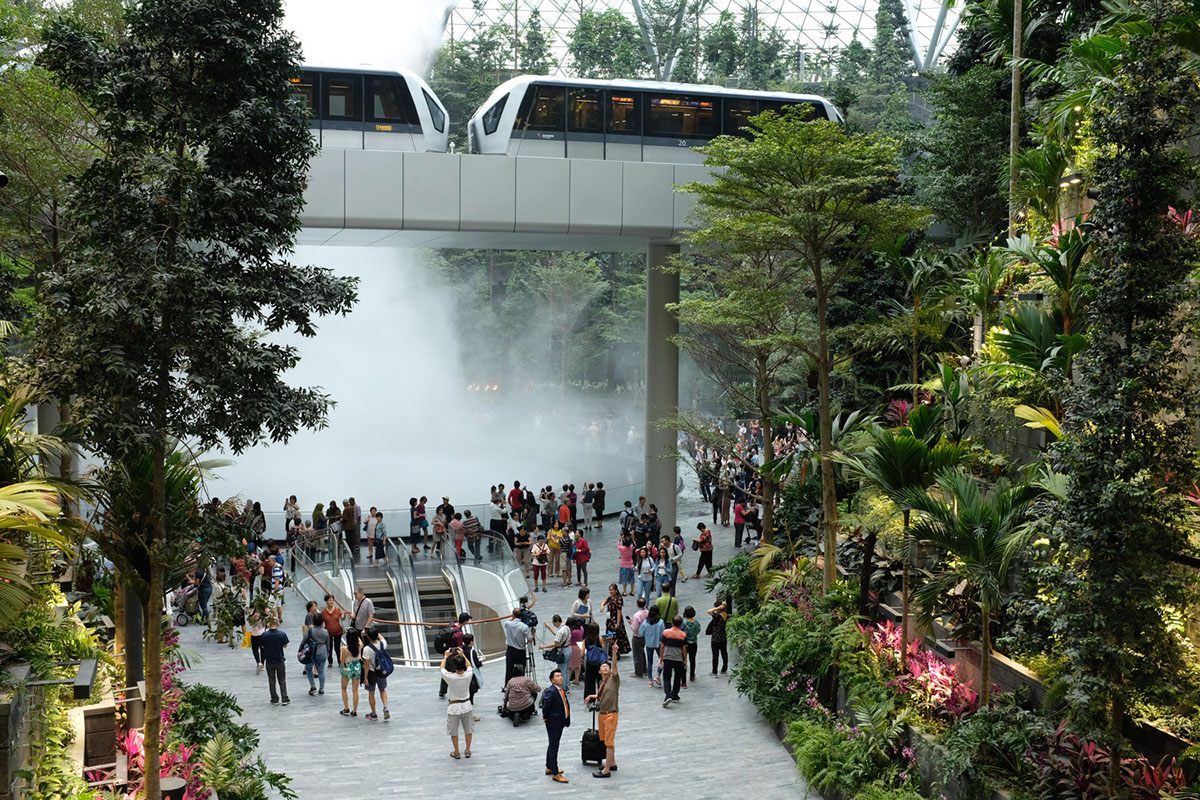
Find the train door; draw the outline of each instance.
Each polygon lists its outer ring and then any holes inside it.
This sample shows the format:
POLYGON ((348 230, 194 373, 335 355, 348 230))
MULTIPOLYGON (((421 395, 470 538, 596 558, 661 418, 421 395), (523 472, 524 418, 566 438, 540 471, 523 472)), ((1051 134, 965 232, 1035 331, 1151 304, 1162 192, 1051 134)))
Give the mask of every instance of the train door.
POLYGON ((363 134, 364 149, 414 152, 419 149, 416 145, 414 137, 420 137, 421 130, 414 102, 407 83, 400 75, 367 75, 366 79, 367 119, 363 134))
POLYGON ((567 98, 567 107, 568 111, 566 153, 569 158, 598 159, 605 159, 602 94, 601 90, 589 88, 569 88, 567 98))
POLYGON ((322 79, 322 147, 329 149, 363 149, 362 75, 354 74, 323 74, 322 79))
POLYGON ((609 160, 642 162, 641 93, 618 90, 605 92, 606 98, 605 121, 605 158, 609 160))
POLYGON ((566 88, 562 86, 553 86, 533 84, 527 90, 516 118, 508 150, 508 155, 556 157, 561 158, 566 156, 566 88))

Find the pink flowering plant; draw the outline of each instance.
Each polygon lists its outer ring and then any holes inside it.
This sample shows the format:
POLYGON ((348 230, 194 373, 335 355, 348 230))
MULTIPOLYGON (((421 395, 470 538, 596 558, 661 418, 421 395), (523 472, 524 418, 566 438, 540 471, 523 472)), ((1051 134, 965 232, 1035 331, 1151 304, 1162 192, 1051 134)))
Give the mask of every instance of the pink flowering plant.
POLYGON ((979 708, 979 697, 971 682, 958 679, 958 668, 927 648, 918 640, 910 641, 906 669, 901 665, 901 627, 889 621, 871 625, 857 624, 858 639, 844 646, 839 662, 843 667, 843 680, 849 687, 882 685, 894 694, 903 706, 912 710, 920 720, 932 723, 932 727, 940 729, 979 708))
MULTIPOLYGON (((161 776, 180 776, 186 783, 184 800, 208 800, 218 780, 228 779, 231 791, 223 791, 223 797, 266 797, 267 786, 274 787, 277 796, 294 799, 287 776, 270 772, 260 758, 251 758, 258 743, 258 734, 250 726, 235 723, 242 710, 233 696, 202 685, 186 685, 179 679, 186 667, 177 631, 171 626, 164 634, 162 678, 163 711, 162 724, 161 776), (224 749, 212 749, 213 741, 224 744, 224 749)), ((145 745, 141 730, 129 730, 117 743, 128 758, 130 780, 124 793, 119 795, 96 793, 96 800, 136 800, 144 793, 145 745)), ((102 780, 105 776, 96 772, 87 777, 92 781, 102 780)))

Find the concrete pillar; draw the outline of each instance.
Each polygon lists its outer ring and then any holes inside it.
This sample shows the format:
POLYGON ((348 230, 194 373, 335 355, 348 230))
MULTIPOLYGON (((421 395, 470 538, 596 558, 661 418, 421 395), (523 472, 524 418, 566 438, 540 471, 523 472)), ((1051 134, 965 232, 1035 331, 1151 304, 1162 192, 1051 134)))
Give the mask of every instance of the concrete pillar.
POLYGON ((679 378, 678 348, 669 339, 678 333, 677 321, 663 306, 679 301, 679 275, 659 270, 680 249, 675 245, 650 244, 647 255, 646 388, 644 451, 645 496, 649 502, 657 505, 660 520, 667 532, 676 523, 677 463, 674 457, 678 431, 656 427, 660 420, 678 414, 679 378))

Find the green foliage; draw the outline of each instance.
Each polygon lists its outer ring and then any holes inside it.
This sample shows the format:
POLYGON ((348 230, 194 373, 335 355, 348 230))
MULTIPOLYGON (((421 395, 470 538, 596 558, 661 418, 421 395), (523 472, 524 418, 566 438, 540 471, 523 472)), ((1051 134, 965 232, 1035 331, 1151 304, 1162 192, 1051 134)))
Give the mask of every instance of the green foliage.
POLYGON ((204 785, 218 793, 220 797, 232 800, 266 800, 274 794, 290 800, 298 796, 290 788, 291 778, 283 774, 270 771, 259 756, 251 761, 246 759, 235 742, 223 731, 203 744, 200 755, 201 767, 200 771, 204 785))
POLYGON ((238 758, 246 758, 259 747, 259 733, 249 725, 236 723, 235 719, 242 714, 242 709, 233 695, 202 684, 183 685, 167 745, 202 746, 219 736, 228 737, 238 758))
MULTIPOLYGON (((769 112, 751 118, 755 131, 750 139, 721 136, 703 149, 705 164, 716 171, 713 183, 689 183, 685 188, 697 195, 697 228, 689 237, 694 245, 744 263, 770 263, 773 280, 769 283, 749 283, 747 292, 761 308, 779 316, 772 319, 767 346, 758 348, 755 381, 760 409, 770 404, 770 355, 782 348, 803 354, 812 364, 817 376, 821 457, 823 542, 826 553, 836 552, 837 499, 832 454, 832 405, 830 377, 836 363, 850 354, 830 352, 827 313, 829 301, 841 291, 840 281, 867 253, 883 249, 925 224, 923 211, 887 193, 898 177, 898 152, 893 144, 877 136, 852 136, 831 121, 805 122, 799 109, 788 108, 782 116, 769 112), (816 335, 800 325, 809 318, 816 335)), ((825 562, 825 586, 831 587, 835 579, 835 564, 831 557, 825 562)), ((746 336, 745 324, 734 336, 746 336)), ((768 510, 763 523, 771 530, 768 510)))
POLYGON ((936 110, 933 125, 917 140, 917 147, 926 157, 915 160, 916 183, 919 200, 929 207, 936 218, 946 222, 956 232, 971 230, 993 231, 1002 228, 1007 214, 1007 199, 996 185, 995 173, 1007 159, 1008 137, 1008 88, 1006 71, 979 64, 961 76, 942 76, 925 93, 936 110))
POLYGON ((959 789, 962 800, 985 800, 991 796, 990 789, 997 786, 1022 790, 1034 783, 1035 771, 1029 755, 1043 746, 1053 733, 1055 727, 1040 714, 1021 707, 1022 696, 1018 693, 998 694, 995 706, 982 708, 952 728, 940 741, 949 753, 941 765, 940 779, 944 783, 955 782, 959 789))
POLYGON ((898 754, 907 712, 895 713, 894 702, 890 699, 877 703, 862 703, 853 709, 855 720, 852 727, 839 721, 811 717, 795 720, 789 726, 784 740, 793 750, 798 769, 810 784, 823 793, 855 798, 866 797, 905 797, 911 777, 905 770, 911 766, 898 754), (893 789, 902 790, 898 795, 886 792, 893 789))
POLYGON ((749 699, 769 721, 778 722, 790 718, 802 704, 808 690, 807 680, 822 680, 833 666, 833 639, 835 629, 850 616, 853 606, 851 590, 841 583, 829 594, 802 584, 794 584, 780 589, 754 613, 736 613, 728 622, 730 642, 742 654, 734 670, 738 691, 749 699))
POLYGON ((1110 748, 1120 748, 1126 710, 1134 700, 1165 700, 1195 681, 1194 652, 1163 610, 1187 606, 1196 580, 1175 562, 1192 551, 1186 493, 1196 479, 1194 425, 1197 395, 1187 347, 1196 332, 1190 310, 1196 287, 1187 279, 1200 261, 1197 242, 1165 215, 1196 174, 1183 142, 1194 129, 1200 86, 1174 41, 1174 20, 1193 16, 1189 6, 1165 0, 1138 5, 1140 18, 1114 30, 1121 47, 1112 55, 1117 74, 1097 92, 1092 129, 1098 149, 1094 176, 1101 190, 1092 218, 1097 230, 1084 273, 1091 345, 1076 361, 1078 384, 1068 395, 1063 437, 1054 453, 1072 479, 1060 526, 1071 574, 1064 583, 1056 626, 1063 633, 1071 671, 1067 676, 1074 723, 1084 729, 1105 724, 1110 748))
POLYGON ((718 598, 730 598, 733 613, 753 613, 758 607, 757 582, 751 568, 751 559, 749 553, 740 553, 728 561, 715 567, 713 575, 706 579, 706 591, 712 593, 718 598))
POLYGON ((580 77, 605 79, 641 77, 646 66, 645 53, 636 25, 617 9, 609 9, 602 12, 583 10, 574 29, 569 35, 568 52, 571 58, 574 74, 580 77))

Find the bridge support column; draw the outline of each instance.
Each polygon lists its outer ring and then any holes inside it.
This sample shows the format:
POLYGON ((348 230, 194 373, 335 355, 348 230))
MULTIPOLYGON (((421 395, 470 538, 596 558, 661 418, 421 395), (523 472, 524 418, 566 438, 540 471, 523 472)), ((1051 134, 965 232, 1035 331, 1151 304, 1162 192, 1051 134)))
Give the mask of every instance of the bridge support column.
POLYGON ((660 271, 671 256, 680 252, 677 245, 650 244, 647 255, 646 368, 645 374, 646 390, 644 450, 645 494, 649 503, 656 503, 660 520, 667 531, 676 524, 677 462, 673 456, 677 441, 677 430, 658 428, 660 420, 678 414, 679 368, 678 348, 670 340, 678 331, 677 321, 663 306, 679 301, 680 285, 678 274, 660 271))

